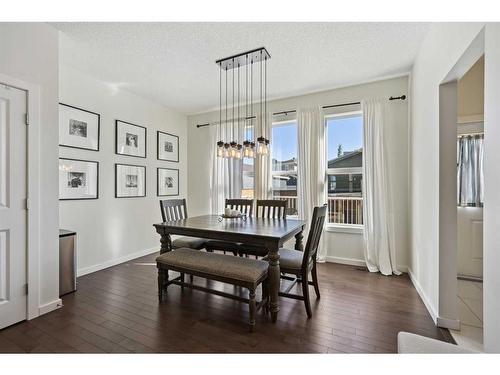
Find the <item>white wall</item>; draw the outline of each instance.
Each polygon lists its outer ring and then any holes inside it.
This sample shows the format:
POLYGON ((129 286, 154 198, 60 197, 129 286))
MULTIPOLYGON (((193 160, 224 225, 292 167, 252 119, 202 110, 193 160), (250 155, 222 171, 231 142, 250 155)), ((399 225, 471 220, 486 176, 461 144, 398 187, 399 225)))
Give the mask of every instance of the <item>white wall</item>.
POLYGON ((485 176, 484 205, 484 243, 483 252, 484 256, 483 283, 484 296, 483 300, 484 336, 484 347, 487 352, 500 352, 500 300, 499 296, 500 288, 500 273, 498 269, 500 262, 500 176, 498 169, 500 162, 500 151, 498 141, 500 137, 500 24, 487 24, 485 31, 485 117, 484 172, 485 176))
POLYGON ((58 140, 58 114, 57 110, 58 94, 58 32, 50 26, 42 23, 0 23, 0 73, 40 86, 40 137, 39 146, 40 204, 41 219, 40 230, 40 275, 39 286, 40 290, 39 301, 40 306, 49 305, 59 299, 58 270, 58 140))
POLYGON ((438 313, 439 263, 438 212, 439 198, 439 86, 463 53, 482 28, 481 24, 467 23, 469 24, 433 24, 416 58, 411 77, 411 133, 410 137, 411 161, 410 235, 411 257, 409 266, 413 280, 432 316, 435 320, 438 313))
POLYGON ((66 157, 99 161, 99 199, 82 201, 60 201, 60 228, 75 230, 78 234, 78 264, 79 274, 87 273, 159 249, 159 238, 152 225, 161 221, 157 192, 156 167, 180 168, 180 197, 185 197, 187 193, 187 139, 186 116, 175 112, 158 103, 150 101, 121 89, 112 84, 99 81, 72 68, 61 65, 59 79, 59 98, 61 102, 99 113, 101 117, 100 129, 101 133, 99 152, 81 150, 64 147, 59 148, 60 157, 66 157), (115 155, 115 119, 118 119, 147 127, 147 159, 115 155), (147 177, 147 196, 142 198, 115 199, 115 174, 114 163, 145 165, 147 177), (180 163, 157 161, 157 130, 168 132, 180 136, 180 163))
MULTIPOLYGON (((392 117, 387 124, 389 165, 391 182, 393 186, 393 202, 396 230, 397 262, 405 271, 408 259, 408 148, 408 101, 394 101, 390 103, 392 110, 392 117)), ((188 203, 192 215, 206 214, 210 211, 209 203, 210 199, 208 185, 210 169, 209 149, 213 146, 209 143, 207 127, 197 129, 196 124, 218 121, 218 111, 188 117, 188 143, 190 155, 188 162, 188 178, 189 182, 188 203)), ((293 110, 301 106, 326 105, 360 101, 365 98, 379 97, 406 94, 408 89, 408 77, 401 77, 381 81, 301 96, 272 101, 268 103, 269 111, 276 112, 286 110, 293 110)), ((328 260, 347 262, 358 264, 364 264, 363 240, 361 234, 327 232, 328 254, 328 260)))

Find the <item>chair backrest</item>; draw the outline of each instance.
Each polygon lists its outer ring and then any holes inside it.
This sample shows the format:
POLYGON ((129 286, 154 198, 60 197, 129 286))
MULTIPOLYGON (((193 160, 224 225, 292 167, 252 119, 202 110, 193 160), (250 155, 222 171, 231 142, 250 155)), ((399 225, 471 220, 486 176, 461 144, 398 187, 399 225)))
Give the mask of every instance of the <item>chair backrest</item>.
POLYGON ((187 210, 186 201, 185 199, 172 199, 168 200, 160 200, 160 205, 162 218, 163 222, 180 220, 188 218, 187 210))
POLYGON ((256 216, 264 218, 286 218, 287 204, 287 200, 257 200, 257 205, 256 216))
POLYGON ((303 269, 307 269, 308 266, 313 260, 316 256, 319 244, 320 239, 322 234, 327 210, 327 205, 325 205, 316 207, 314 208, 308 237, 304 251, 302 266, 303 269))
POLYGON ((225 203, 225 207, 231 209, 240 211, 243 214, 245 214, 250 217, 253 213, 253 200, 251 199, 226 199, 225 203))

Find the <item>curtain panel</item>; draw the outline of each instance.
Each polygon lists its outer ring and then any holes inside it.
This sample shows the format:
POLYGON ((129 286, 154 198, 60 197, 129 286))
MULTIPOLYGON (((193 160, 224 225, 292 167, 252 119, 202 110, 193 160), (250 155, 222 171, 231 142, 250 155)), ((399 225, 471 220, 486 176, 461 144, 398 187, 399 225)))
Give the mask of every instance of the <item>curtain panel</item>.
MULTIPOLYGON (((321 106, 317 106, 309 108, 302 108, 297 111, 298 131, 298 169, 297 180, 298 210, 299 218, 308 222, 311 220, 313 210, 315 206, 321 206, 326 203, 326 159, 325 128, 323 112, 321 106)), ((318 261, 325 261, 327 249, 325 236, 322 236, 322 240, 318 250, 318 261)))
POLYGON ((394 232, 394 221, 391 200, 391 193, 388 169, 386 145, 386 137, 384 133, 388 108, 387 99, 371 99, 362 101, 363 118, 364 122, 363 159, 363 194, 364 208, 363 212, 364 228, 363 233, 365 248, 365 261, 370 272, 380 272, 385 275, 400 274, 397 268, 394 232))
MULTIPOLYGON (((209 127, 211 147, 210 148, 211 171, 210 176, 210 205, 212 214, 220 214, 224 212, 225 203, 225 199, 230 198, 240 198, 243 182, 243 178, 242 174, 243 168, 243 160, 229 159, 221 158, 217 157, 217 148, 216 143, 221 139, 228 139, 232 137, 231 129, 228 129, 229 126, 221 126, 220 124, 209 127)), ((240 134, 243 134, 243 126, 240 124, 240 134)))
POLYGON ((468 206, 483 207, 484 185, 483 160, 483 154, 484 135, 460 136, 457 140, 457 206, 468 206))

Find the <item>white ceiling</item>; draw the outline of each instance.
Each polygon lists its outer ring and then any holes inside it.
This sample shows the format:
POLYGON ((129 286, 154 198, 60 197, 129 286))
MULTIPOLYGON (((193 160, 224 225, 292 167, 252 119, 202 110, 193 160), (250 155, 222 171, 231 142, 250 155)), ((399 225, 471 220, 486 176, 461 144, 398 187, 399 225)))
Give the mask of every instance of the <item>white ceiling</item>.
POLYGON ((215 109, 218 104, 218 69, 215 60, 264 45, 272 56, 268 64, 268 99, 292 96, 370 81, 408 72, 428 29, 428 24, 418 23, 53 23, 62 33, 60 55, 61 63, 74 67, 101 80, 162 103, 175 110, 189 114, 215 109))

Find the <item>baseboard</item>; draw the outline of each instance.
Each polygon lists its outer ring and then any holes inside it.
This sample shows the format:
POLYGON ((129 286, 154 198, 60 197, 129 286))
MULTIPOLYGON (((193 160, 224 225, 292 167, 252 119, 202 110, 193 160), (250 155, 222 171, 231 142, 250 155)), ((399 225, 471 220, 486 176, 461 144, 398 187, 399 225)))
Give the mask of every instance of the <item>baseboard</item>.
POLYGON ((78 277, 105 269, 143 256, 145 256, 156 252, 160 252, 158 247, 154 247, 136 252, 101 263, 91 266, 83 268, 77 269, 77 277, 78 277))
POLYGON ((351 258, 346 258, 334 256, 326 256, 325 260, 327 262, 343 264, 357 266, 366 267, 366 264, 364 260, 362 260, 351 258))
POLYGON ((408 274, 416 290, 432 318, 435 324, 437 325, 437 314, 435 310, 420 285, 418 281, 414 275, 411 269, 408 267, 408 274))
POLYGON ((437 326, 441 328, 445 328, 455 330, 460 330, 461 326, 461 324, 460 320, 456 319, 451 319, 447 318, 437 317, 437 323, 436 321, 437 326))
POLYGON ((50 312, 60 308, 63 306, 62 302, 63 301, 59 298, 55 300, 46 304, 39 306, 39 316, 50 312))

